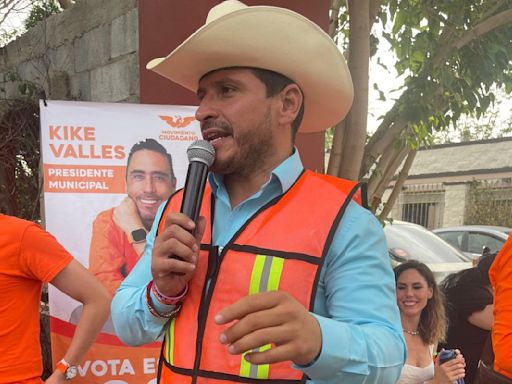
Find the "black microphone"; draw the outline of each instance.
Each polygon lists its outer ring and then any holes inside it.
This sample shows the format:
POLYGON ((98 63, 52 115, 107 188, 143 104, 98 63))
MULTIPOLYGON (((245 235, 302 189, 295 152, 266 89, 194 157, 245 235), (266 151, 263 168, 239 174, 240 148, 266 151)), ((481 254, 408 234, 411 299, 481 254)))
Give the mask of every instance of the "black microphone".
MULTIPOLYGON (((191 144, 187 150, 187 154, 189 162, 182 203, 180 212, 192 219, 197 224, 209 167, 212 165, 215 159, 215 150, 213 146, 209 141, 203 140, 197 140, 191 144)), ((194 229, 193 234, 196 233, 194 229)))

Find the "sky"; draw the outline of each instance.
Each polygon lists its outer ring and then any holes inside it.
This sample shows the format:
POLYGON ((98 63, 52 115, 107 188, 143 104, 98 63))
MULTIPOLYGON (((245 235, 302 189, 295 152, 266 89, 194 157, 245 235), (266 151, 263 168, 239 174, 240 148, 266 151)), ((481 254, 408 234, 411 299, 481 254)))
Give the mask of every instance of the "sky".
MULTIPOLYGON (((28 15, 30 10, 32 1, 26 0, 13 0, 15 6, 9 13, 6 19, 2 23, 2 32, 6 31, 9 32, 14 30, 18 30, 23 28, 23 22, 28 15)), ((0 17, 3 19, 5 13, 5 9, 3 7, 0 13, 0 17)))

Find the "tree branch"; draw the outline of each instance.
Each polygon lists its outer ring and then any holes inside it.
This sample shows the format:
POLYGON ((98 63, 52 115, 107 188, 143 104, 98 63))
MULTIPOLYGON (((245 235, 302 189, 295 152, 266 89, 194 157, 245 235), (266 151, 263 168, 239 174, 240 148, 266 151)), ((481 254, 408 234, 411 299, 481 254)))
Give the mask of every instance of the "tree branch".
MULTIPOLYGON (((437 53, 432 59, 432 68, 437 66, 441 64, 449 53, 451 49, 451 43, 452 39, 455 34, 455 28, 452 27, 453 24, 457 25, 457 23, 454 23, 454 20, 459 20, 464 13, 464 7, 460 7, 457 12, 454 13, 450 18, 446 20, 444 29, 438 39, 439 43, 439 49, 437 53)), ((432 71, 430 69, 429 73, 432 71)))
POLYGON ((8 17, 11 12, 16 11, 16 6, 21 3, 22 3, 23 0, 5 0, 0 3, 0 8, 5 11, 4 12, 0 19, 0 26, 3 24, 8 17))
POLYGON ((339 170, 339 176, 351 180, 357 180, 359 175, 361 166, 366 138, 368 106, 368 89, 370 46, 369 9, 369 0, 348 0, 349 20, 350 29, 348 66, 351 74, 355 90, 354 95, 354 99, 352 107, 346 118, 343 144, 342 157, 339 170))
POLYGON ((402 131, 407 128, 407 122, 396 114, 394 108, 386 114, 386 116, 366 146, 363 159, 363 162, 360 173, 360 178, 367 174, 373 164, 381 155, 387 146, 399 137, 402 131))
POLYGON ((402 187, 408 176, 409 171, 412 165, 417 152, 417 150, 410 150, 406 160, 400 172, 393 188, 392 192, 388 198, 384 207, 379 216, 379 219, 382 221, 386 219, 395 203, 398 197, 402 187))
POLYGON ((455 48, 459 49, 463 47, 479 37, 502 26, 512 22, 512 9, 508 9, 490 17, 477 25, 466 33, 451 46, 455 48))
POLYGON ((381 173, 377 173, 377 176, 368 185, 368 195, 370 202, 375 197, 381 198, 385 190, 389 184, 400 165, 406 156, 409 150, 407 143, 403 142, 401 148, 397 148, 393 145, 384 152, 377 168, 381 170, 381 173))
POLYGON ((344 130, 345 124, 345 120, 343 120, 334 127, 333 138, 329 159, 327 170, 327 174, 334 176, 338 176, 342 157, 343 143, 344 130))

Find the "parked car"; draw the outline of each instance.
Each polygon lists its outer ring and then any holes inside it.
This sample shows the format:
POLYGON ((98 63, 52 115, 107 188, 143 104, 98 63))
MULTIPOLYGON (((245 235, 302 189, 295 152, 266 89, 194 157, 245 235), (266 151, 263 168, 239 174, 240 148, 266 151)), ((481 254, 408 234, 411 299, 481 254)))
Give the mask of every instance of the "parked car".
POLYGON ((388 246, 388 250, 392 265, 395 266, 409 259, 415 259, 428 265, 433 272, 438 282, 442 281, 447 275, 472 266, 471 259, 442 239, 424 227, 416 224, 395 220, 391 223, 386 223, 384 230, 388 246))
POLYGON ((485 246, 489 253, 494 253, 499 251, 507 239, 512 230, 512 228, 498 226, 476 225, 466 225, 464 226, 449 227, 432 230, 437 235, 461 251, 470 258, 475 259, 481 256, 485 246))

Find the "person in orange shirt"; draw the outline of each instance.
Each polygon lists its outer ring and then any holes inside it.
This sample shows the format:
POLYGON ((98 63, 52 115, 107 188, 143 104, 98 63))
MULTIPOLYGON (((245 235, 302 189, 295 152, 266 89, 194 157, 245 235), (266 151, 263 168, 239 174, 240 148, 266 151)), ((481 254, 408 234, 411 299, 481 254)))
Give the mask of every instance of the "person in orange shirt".
POLYGON ((52 375, 46 380, 46 384, 62 384, 77 375, 77 365, 93 342, 109 314, 110 298, 105 288, 78 262, 63 248, 53 236, 34 223, 14 217, 0 214, 0 290, 2 294, 0 302, 0 383, 41 384, 42 362, 40 343, 40 318, 39 314, 41 293, 43 284, 49 282, 64 293, 83 304, 83 311, 70 345, 64 356, 55 356, 61 359, 52 375))
POLYGON ((507 241, 498 254, 489 272, 489 275, 494 292, 494 321, 492 329, 492 343, 495 355, 494 364, 494 370, 507 377, 512 379, 512 235, 510 235, 507 241))
POLYGON ((93 231, 90 245, 89 258, 89 268, 92 272, 108 290, 112 296, 123 280, 135 265, 143 252, 146 240, 146 234, 150 230, 158 208, 176 189, 176 180, 173 169, 172 157, 160 143, 153 139, 149 138, 135 144, 130 151, 127 162, 126 181, 127 195, 119 205, 99 213, 93 223, 93 231))

